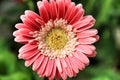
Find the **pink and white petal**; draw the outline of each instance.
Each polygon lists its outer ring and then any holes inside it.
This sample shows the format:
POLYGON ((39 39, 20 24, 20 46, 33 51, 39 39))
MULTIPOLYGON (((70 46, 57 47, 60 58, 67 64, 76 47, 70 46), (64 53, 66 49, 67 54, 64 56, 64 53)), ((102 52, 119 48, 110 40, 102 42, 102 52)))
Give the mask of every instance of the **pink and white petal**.
POLYGON ((72 56, 71 59, 78 67, 81 71, 82 70, 85 68, 85 64, 82 62, 80 61, 82 60, 80 60, 74 56, 72 56))
POLYGON ((68 68, 66 67, 68 66, 65 60, 63 59, 65 58, 61 58, 60 60, 62 65, 63 65, 64 68, 68 68))
POLYGON ((90 44, 91 45, 86 45, 86 47, 87 47, 93 51, 97 50, 96 49, 96 47, 95 46, 90 44))
MULTIPOLYGON (((89 24, 77 29, 78 28, 74 28, 73 31, 74 32, 81 32, 85 30, 89 29, 93 27, 95 23, 95 21, 91 21, 89 24)), ((83 25, 84 25, 84 24, 83 23, 83 25)), ((78 26, 79 26, 79 25, 78 24, 78 26)))
POLYGON ((56 65, 54 59, 53 61, 53 67, 50 77, 49 75, 49 80, 53 80, 55 76, 56 72, 56 65))
POLYGON ((76 8, 76 13, 72 19, 71 18, 70 24, 74 24, 75 23, 83 17, 84 13, 84 9, 82 8, 82 4, 78 4, 75 8, 76 8))
POLYGON ((76 9, 75 8, 75 3, 72 2, 69 6, 66 12, 64 19, 68 21, 69 24, 70 19, 69 19, 71 16, 73 12, 72 10, 76 9))
POLYGON ((96 21, 95 20, 92 16, 86 16, 84 17, 79 21, 74 24, 73 23, 73 28, 74 28, 78 29, 87 25, 91 23, 92 21, 92 23, 96 21))
POLYGON ((59 58, 58 57, 55 61, 56 65, 57 68, 60 73, 62 73, 63 69, 62 71, 61 63, 59 58))
POLYGON ((23 22, 26 22, 27 25, 31 25, 32 28, 39 29, 41 28, 41 25, 36 22, 36 19, 32 18, 32 17, 25 14, 26 15, 21 15, 20 17, 23 22))
POLYGON ((32 39, 24 36, 18 36, 16 37, 15 37, 14 41, 19 43, 24 44, 28 43, 29 39, 30 40, 32 39))
POLYGON ((86 55, 85 55, 79 51, 76 51, 73 55, 82 62, 86 65, 89 65, 89 60, 86 55))
POLYGON ((58 14, 57 18, 60 19, 60 18, 64 18, 65 14, 65 5, 63 0, 56 0, 57 5, 58 9, 58 14))
POLYGON ((42 21, 42 18, 38 15, 32 11, 28 10, 26 10, 25 13, 25 15, 27 18, 28 19, 37 27, 41 29, 41 25, 35 20, 37 19, 41 19, 42 21))
POLYGON ((96 35, 95 37, 91 37, 83 38, 78 39, 78 42, 81 44, 92 44, 96 42, 97 40, 96 35))
POLYGON ((41 54, 38 53, 38 54, 29 59, 25 61, 25 66, 27 67, 31 65, 35 60, 36 62, 36 60, 41 54))
POLYGON ((32 67, 33 71, 35 71, 39 68, 42 63, 44 59, 44 55, 40 55, 38 58, 38 60, 37 58, 35 62, 34 62, 32 67))
POLYGON ((77 47, 76 45, 76 50, 77 50, 83 53, 87 54, 91 54, 92 52, 92 50, 86 45, 78 45, 77 47))
POLYGON ((19 53, 24 53, 31 50, 39 48, 38 47, 38 45, 34 44, 36 45, 29 44, 27 44, 23 46, 19 49, 19 53))
POLYGON ((40 75, 44 75, 45 77, 45 74, 44 74, 46 66, 48 62, 49 58, 45 56, 43 61, 42 62, 42 63, 39 67, 37 71, 39 72, 36 72, 40 75))
POLYGON ((93 53, 89 55, 86 56, 88 57, 95 57, 96 55, 96 51, 93 51, 93 53))
POLYGON ((53 60, 49 59, 47 64, 46 67, 45 72, 44 72, 47 78, 48 77, 49 77, 52 72, 53 66, 53 60))
POLYGON ((24 53, 20 56, 18 57, 24 59, 29 59, 38 54, 40 52, 36 49, 34 50, 32 50, 24 53))
POLYGON ((50 10, 51 15, 50 13, 52 20, 55 20, 56 19, 58 14, 56 2, 54 0, 50 0, 50 8, 51 12, 50 10))
POLYGON ((79 72, 78 67, 73 61, 71 57, 72 56, 68 56, 68 58, 70 61, 71 66, 74 72, 77 73, 79 72))
POLYGON ((68 74, 69 77, 73 77, 73 71, 69 61, 68 57, 66 57, 65 60, 67 64, 67 66, 66 70, 68 74))
POLYGON ((66 12, 67 11, 70 4, 71 4, 71 0, 64 0, 65 6, 65 14, 66 12))
POLYGON ((30 35, 31 30, 22 28, 23 29, 16 30, 18 31, 13 32, 13 36, 19 36, 19 35, 28 37, 32 37, 31 33, 30 35))
POLYGON ((94 35, 96 36, 92 36, 97 40, 95 41, 98 41, 100 37, 98 35, 94 35))
POLYGON ((47 1, 49 0, 43 0, 44 7, 46 8, 48 14, 50 19, 52 19, 51 14, 52 16, 51 10, 51 6, 49 2, 47 1))
POLYGON ((25 25, 27 24, 21 23, 19 23, 14 26, 18 29, 28 29, 32 31, 34 31, 34 29, 29 26, 25 25))
POLYGON ((67 70, 66 66, 67 65, 64 59, 60 59, 62 68, 62 71, 63 69, 62 73, 59 73, 63 79, 64 80, 68 79, 67 78, 67 73, 66 75, 67 71, 66 68, 67 70), (64 63, 62 62, 63 60, 64 62, 64 63), (65 63, 66 65, 63 64, 65 63))
POLYGON ((44 21, 44 22, 48 22, 48 21, 50 18, 46 8, 44 7, 44 3, 40 1, 37 2, 37 3, 39 10, 40 15, 44 21))
POLYGON ((23 15, 22 14, 21 19, 25 25, 29 26, 29 27, 35 31, 38 30, 38 26, 37 28, 36 25, 35 25, 28 19, 23 15))
POLYGON ((90 29, 88 30, 84 30, 86 31, 79 32, 75 35, 77 35, 77 38, 84 38, 96 35, 98 33, 97 29, 90 29))

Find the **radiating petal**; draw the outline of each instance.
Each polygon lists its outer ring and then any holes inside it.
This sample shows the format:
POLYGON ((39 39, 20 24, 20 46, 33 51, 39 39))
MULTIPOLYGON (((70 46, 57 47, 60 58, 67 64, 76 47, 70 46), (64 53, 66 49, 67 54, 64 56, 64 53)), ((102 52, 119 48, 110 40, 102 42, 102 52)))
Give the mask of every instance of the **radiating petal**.
POLYGON ((86 45, 79 45, 76 47, 76 51, 77 50, 86 54, 91 54, 92 52, 92 50, 86 45))
POLYGON ((89 64, 89 59, 86 57, 88 56, 86 56, 82 53, 78 51, 76 51, 73 55, 82 62, 87 65, 89 64))
POLYGON ((42 62, 42 63, 39 67, 37 71, 38 74, 41 75, 42 75, 45 76, 44 72, 49 59, 49 58, 45 56, 43 61, 42 62), (43 74, 44 74, 44 75, 43 75, 43 74))
POLYGON ((54 0, 50 0, 50 7, 51 13, 50 11, 51 15, 50 13, 52 20, 55 20, 57 17, 58 13, 57 6, 54 0))
POLYGON ((25 61, 25 66, 27 67, 31 65, 41 54, 37 54, 36 56, 32 57, 32 58, 25 61))
POLYGON ((82 60, 80 60, 74 56, 71 57, 71 58, 73 62, 77 65, 80 70, 83 70, 85 68, 85 64, 82 62, 80 61, 82 60))
POLYGON ((44 3, 40 1, 38 1, 37 4, 39 9, 40 15, 45 22, 49 22, 48 21, 50 18, 48 12, 47 14, 47 10, 44 6, 44 3))
POLYGON ((24 36, 18 36, 13 40, 22 44, 24 44, 29 43, 27 42, 33 38, 29 38, 24 36))
POLYGON ((71 66, 69 62, 69 60, 66 56, 65 60, 68 66, 67 66, 66 70, 69 77, 72 77, 73 75, 73 71, 71 66))
POLYGON ((53 80, 55 76, 56 72, 56 65, 54 59, 53 61, 53 67, 50 77, 49 75, 49 80, 53 80))
POLYGON ((56 0, 56 1, 58 8, 58 17, 57 15, 58 19, 60 18, 64 18, 65 14, 65 8, 64 1, 62 0, 56 0))
POLYGON ((68 59, 71 61, 69 61, 71 65, 71 66, 75 73, 78 73, 79 72, 78 67, 73 61, 71 57, 69 55, 68 59))
POLYGON ((75 10, 75 14, 73 18, 71 19, 70 24, 73 24, 80 20, 83 16, 84 14, 84 9, 82 8, 82 4, 78 4, 75 8, 76 12, 75 10))
POLYGON ((77 37, 80 38, 84 38, 96 35, 98 32, 96 29, 91 29, 87 30, 80 32, 77 33, 77 37))
POLYGON ((64 19, 68 21, 69 23, 70 20, 71 15, 72 17, 72 10, 76 9, 75 8, 75 3, 71 3, 68 8, 66 12, 65 17, 64 19))
POLYGON ((23 53, 34 49, 38 47, 37 45, 35 45, 27 44, 23 46, 19 49, 19 53, 23 53))
POLYGON ((31 30, 22 28, 23 29, 20 29, 14 32, 13 33, 14 36, 19 36, 20 35, 28 37, 32 37, 31 33, 30 35, 31 30))
POLYGON ((61 64, 59 59, 58 57, 55 61, 57 68, 58 69, 60 73, 62 73, 62 69, 61 64))
POLYGON ((52 72, 53 66, 53 60, 49 59, 47 65, 46 66, 45 73, 46 77, 49 77, 52 72))
POLYGON ((81 44, 92 44, 96 42, 98 40, 94 37, 88 37, 86 38, 82 38, 78 39, 78 42, 81 44))
POLYGON ((44 59, 44 55, 41 55, 37 58, 39 59, 36 59, 34 63, 33 64, 32 70, 33 69, 35 71, 39 68, 42 63, 44 59))

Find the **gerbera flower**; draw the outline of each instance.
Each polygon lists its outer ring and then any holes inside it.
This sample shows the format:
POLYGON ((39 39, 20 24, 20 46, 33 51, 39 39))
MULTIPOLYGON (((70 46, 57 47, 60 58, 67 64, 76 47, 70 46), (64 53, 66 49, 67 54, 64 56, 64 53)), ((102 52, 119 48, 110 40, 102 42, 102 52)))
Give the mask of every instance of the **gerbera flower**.
POLYGON ((97 30, 95 29, 91 29, 95 23, 95 19, 90 15, 86 16, 82 16, 84 15, 84 9, 82 8, 82 4, 75 5, 75 3, 70 0, 55 0, 46 1, 48 0, 44 0, 42 1, 38 1, 37 3, 40 14, 41 15, 39 15, 32 11, 28 10, 25 11, 25 15, 23 15, 20 17, 23 22, 24 23, 19 23, 15 26, 18 30, 12 34, 16 37, 14 41, 25 44, 24 46, 20 48, 18 57, 21 59, 25 59, 25 66, 29 66, 32 65, 32 69, 37 72, 40 77, 48 77, 49 80, 53 80, 56 76, 56 78, 58 80, 62 77, 63 80, 67 80, 67 76, 70 77, 74 77, 80 71, 78 70, 82 70, 89 64, 89 60, 88 57, 95 57, 96 53, 95 48, 92 44, 98 41, 99 37, 97 34, 97 30))

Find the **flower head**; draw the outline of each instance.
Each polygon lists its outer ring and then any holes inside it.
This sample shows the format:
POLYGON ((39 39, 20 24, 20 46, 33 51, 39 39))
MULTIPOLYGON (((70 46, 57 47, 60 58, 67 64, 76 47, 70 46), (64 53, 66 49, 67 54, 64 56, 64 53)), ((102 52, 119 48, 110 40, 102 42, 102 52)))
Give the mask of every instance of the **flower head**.
POLYGON ((25 11, 25 14, 20 17, 23 22, 24 23, 19 23, 15 26, 18 30, 13 33, 15 37, 15 41, 26 45, 20 48, 18 57, 21 59, 25 59, 25 66, 29 66, 32 65, 32 69, 37 72, 40 77, 48 77, 49 80, 53 80, 56 76, 56 79, 58 80, 62 77, 65 80, 66 80, 67 76, 71 77, 76 76, 76 74, 80 71, 78 70, 82 70, 89 64, 89 60, 88 57, 95 57, 96 53, 95 48, 92 44, 98 41, 99 37, 97 34, 97 30, 95 29, 90 29, 94 26, 95 20, 92 16, 88 15, 89 16, 83 16, 84 14, 84 9, 83 9, 81 4, 75 5, 75 3, 70 0, 55 0, 57 1, 52 0, 48 1, 46 0, 42 0, 37 3, 40 14, 41 15, 39 15, 32 11, 28 10, 25 11))

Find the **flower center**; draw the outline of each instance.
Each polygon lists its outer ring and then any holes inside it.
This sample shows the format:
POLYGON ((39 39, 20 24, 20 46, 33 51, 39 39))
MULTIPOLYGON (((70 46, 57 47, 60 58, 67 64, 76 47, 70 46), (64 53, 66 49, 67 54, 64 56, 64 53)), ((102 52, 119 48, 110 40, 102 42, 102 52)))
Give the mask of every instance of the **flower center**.
POLYGON ((65 31, 66 30, 64 30, 60 28, 55 28, 51 30, 47 33, 47 35, 45 39, 46 44, 47 42, 47 46, 54 50, 58 50, 63 49, 66 44, 68 40, 67 35, 65 31))
POLYGON ((40 27, 42 28, 38 31, 31 32, 31 33, 33 36, 35 41, 37 41, 38 46, 38 50, 44 55, 50 57, 50 59, 60 58, 64 58, 69 55, 70 56, 72 56, 73 52, 74 54, 75 48, 79 43, 78 41, 77 43, 77 38, 75 37, 76 35, 72 30, 72 25, 70 25, 67 23, 68 22, 62 19, 55 19, 57 20, 52 21, 54 20, 50 20, 44 25, 40 27))

